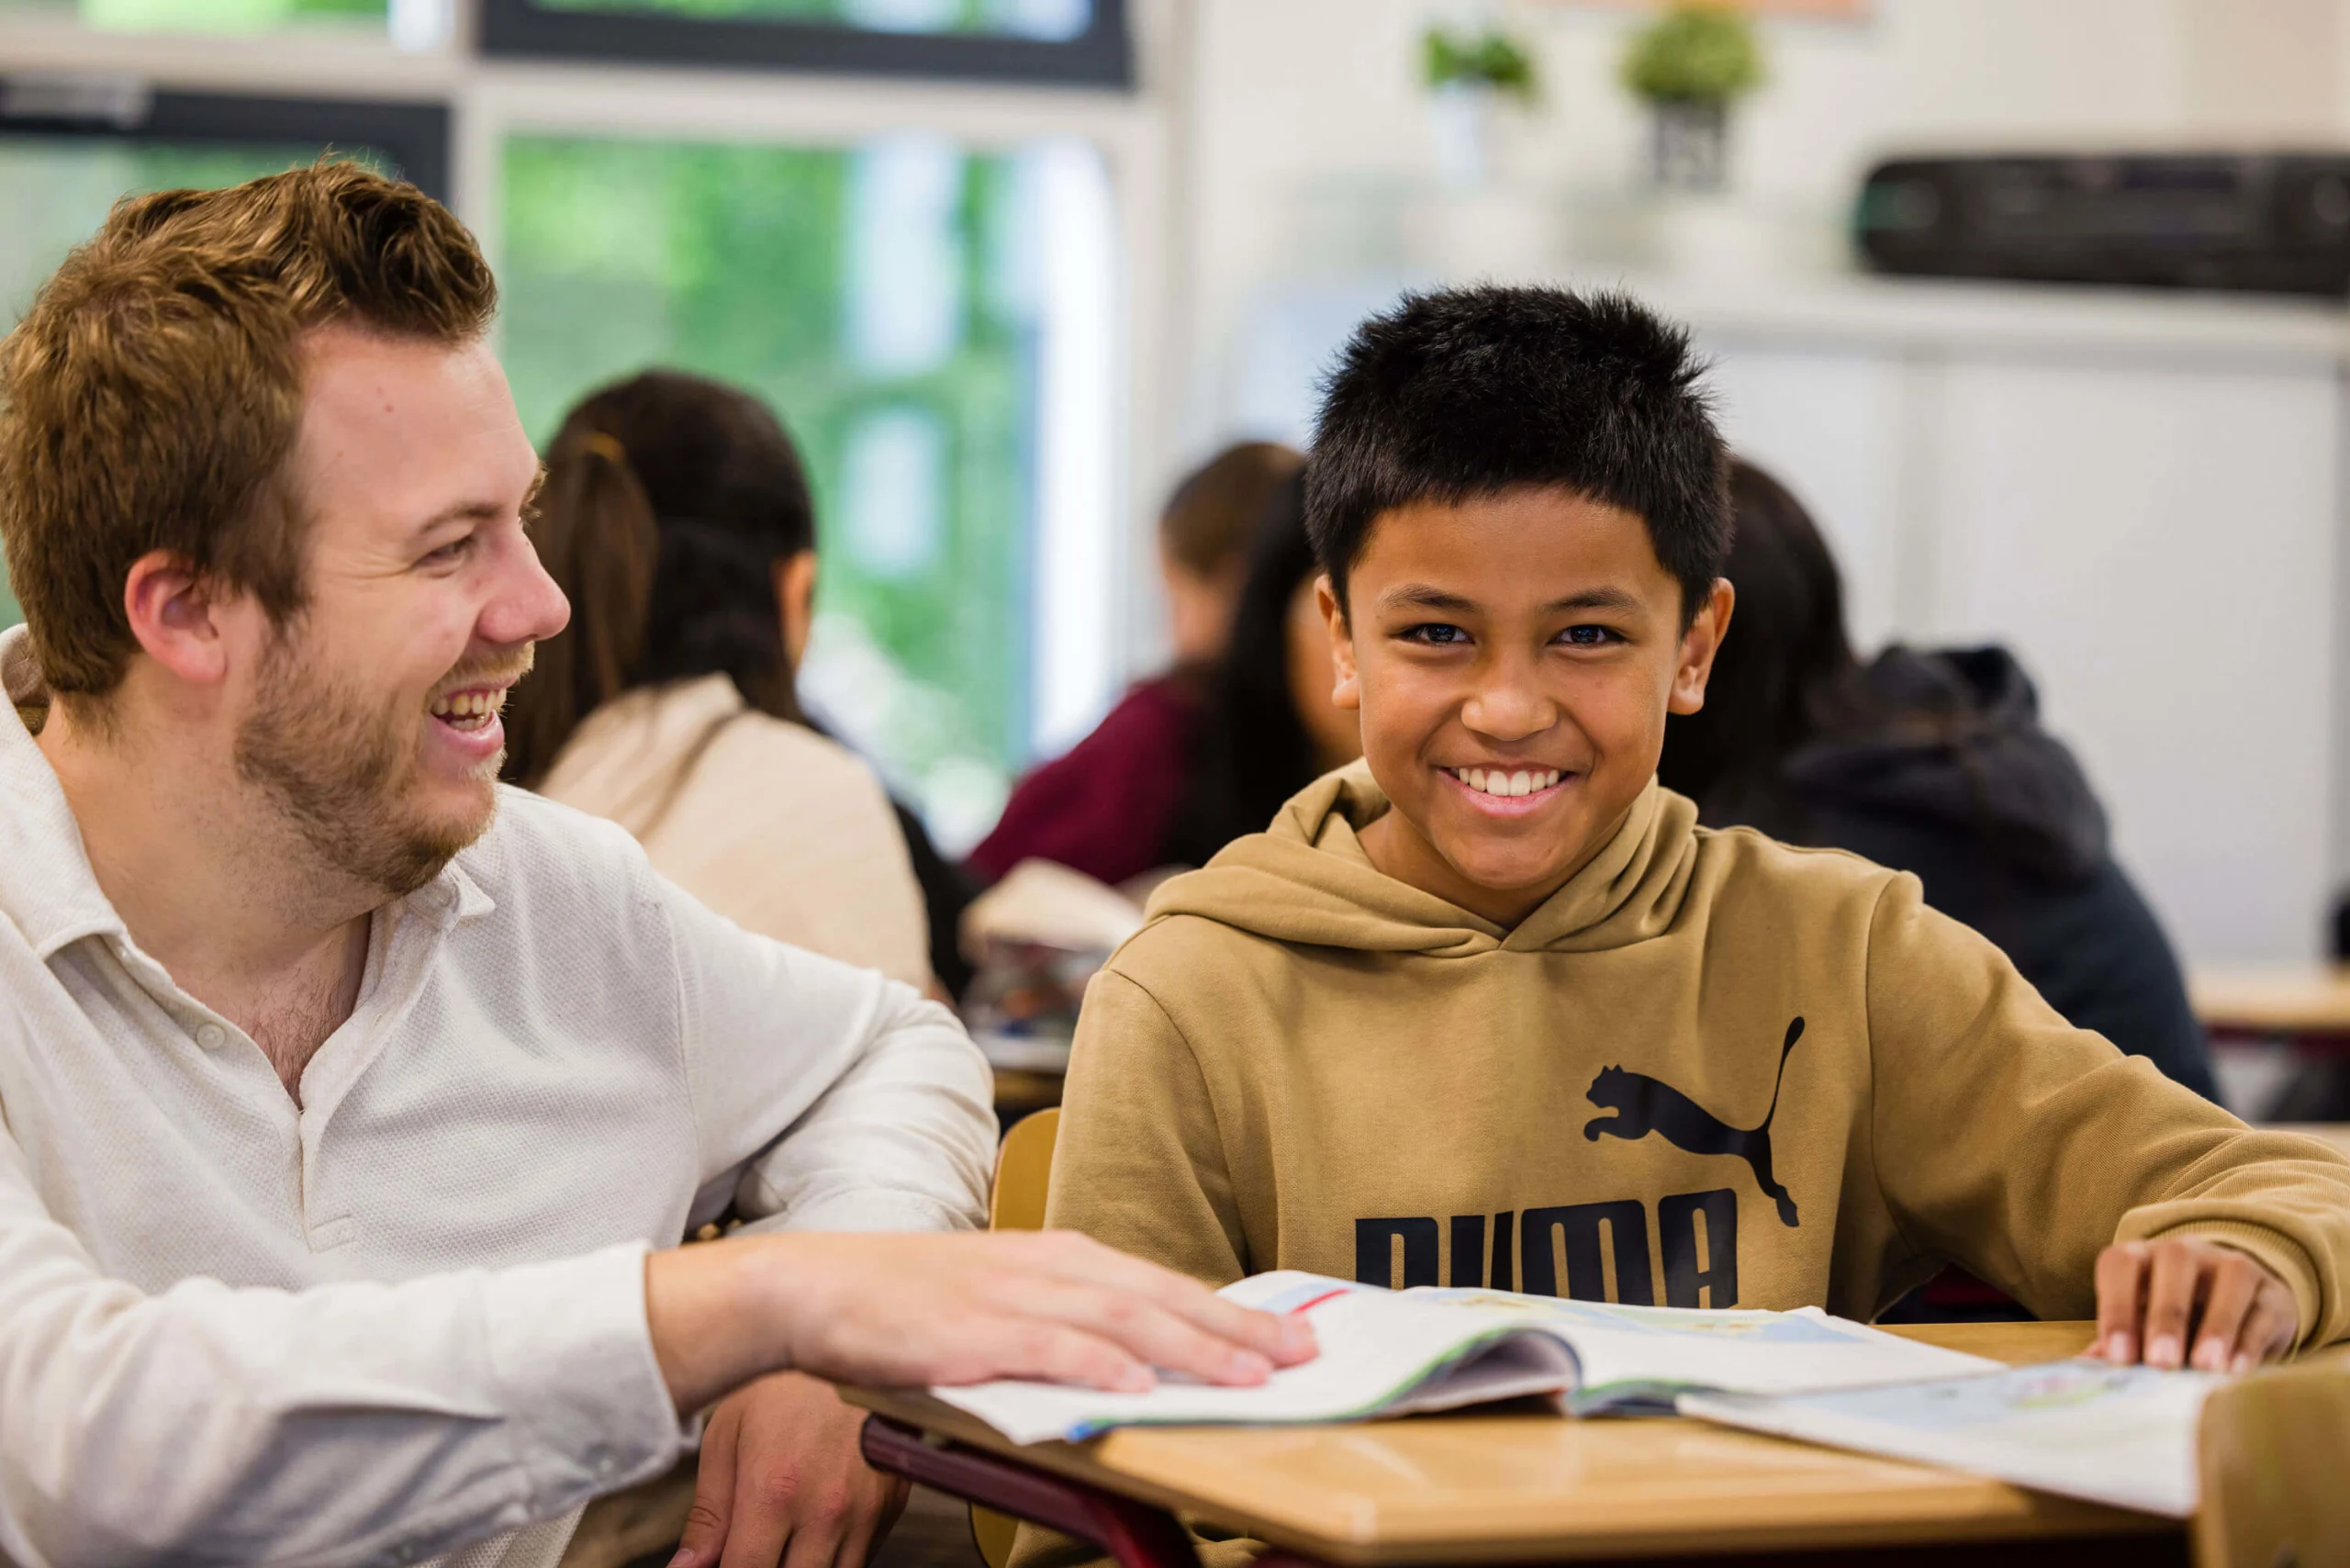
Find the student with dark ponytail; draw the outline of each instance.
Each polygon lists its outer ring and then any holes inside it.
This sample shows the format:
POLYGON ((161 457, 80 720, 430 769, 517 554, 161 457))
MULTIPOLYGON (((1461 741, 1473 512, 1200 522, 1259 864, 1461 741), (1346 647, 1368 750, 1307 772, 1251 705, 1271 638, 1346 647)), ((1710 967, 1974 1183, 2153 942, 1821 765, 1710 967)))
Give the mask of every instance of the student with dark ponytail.
POLYGON ((813 507, 798 454, 777 418, 751 395, 700 377, 655 370, 595 392, 571 411, 552 445, 534 533, 543 562, 573 604, 568 629, 539 645, 536 670, 517 688, 507 715, 509 779, 627 827, 662 873, 744 927, 923 986, 932 979, 923 900, 901 823, 882 786, 865 762, 807 725, 793 684, 811 626, 816 565, 813 507))

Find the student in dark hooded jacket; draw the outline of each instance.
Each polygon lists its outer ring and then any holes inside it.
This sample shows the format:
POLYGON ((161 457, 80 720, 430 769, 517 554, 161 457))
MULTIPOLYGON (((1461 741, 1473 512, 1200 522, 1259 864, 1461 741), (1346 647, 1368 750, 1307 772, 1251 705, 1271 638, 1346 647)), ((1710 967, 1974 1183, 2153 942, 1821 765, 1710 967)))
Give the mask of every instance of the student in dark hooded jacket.
POLYGON ((2065 1019, 2152 1061, 2172 1080, 2216 1099, 2204 1035, 2190 1009, 2178 965, 2154 915, 2110 854, 2106 817, 2076 758, 2039 725, 2035 692, 2020 665, 1998 646, 1936 651, 1890 647, 1863 667, 1846 641, 1838 569, 1814 523, 1788 490, 1742 460, 1730 473, 1737 536, 1728 570, 1738 601, 1700 711, 1670 719, 1659 775, 1665 785, 1696 801, 1707 826, 1751 825, 1785 841, 1841 848, 1919 877, 1928 903, 1992 939, 2065 1019))

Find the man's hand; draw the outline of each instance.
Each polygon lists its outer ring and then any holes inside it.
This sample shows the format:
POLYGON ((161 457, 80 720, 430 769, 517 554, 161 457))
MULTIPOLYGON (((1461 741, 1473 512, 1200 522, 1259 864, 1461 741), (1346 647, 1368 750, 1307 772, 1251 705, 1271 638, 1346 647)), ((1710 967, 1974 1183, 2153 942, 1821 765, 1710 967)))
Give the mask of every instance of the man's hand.
POLYGON ((646 1309, 656 1358, 679 1411, 690 1413, 767 1372, 793 1369, 838 1381, 907 1387, 1022 1376, 1130 1392, 1152 1387, 1158 1368, 1218 1384, 1252 1384, 1315 1353, 1311 1329, 1301 1320, 1237 1308, 1194 1281, 1067 1231, 954 1235, 795 1233, 735 1238, 653 1255, 646 1266, 646 1309))
POLYGON ((2098 1329, 2092 1353, 2121 1365, 2143 1361, 2151 1367, 2242 1372, 2290 1349, 2299 1331, 2296 1300, 2287 1284, 2253 1256, 2198 1237, 2119 1243, 2104 1249, 2097 1263, 2098 1329))
POLYGON ((860 1568, 904 1506, 909 1484, 869 1468, 858 1450, 865 1412, 845 1405, 828 1383, 789 1372, 761 1378, 718 1404, 704 1431, 694 1501, 673 1568, 860 1568))

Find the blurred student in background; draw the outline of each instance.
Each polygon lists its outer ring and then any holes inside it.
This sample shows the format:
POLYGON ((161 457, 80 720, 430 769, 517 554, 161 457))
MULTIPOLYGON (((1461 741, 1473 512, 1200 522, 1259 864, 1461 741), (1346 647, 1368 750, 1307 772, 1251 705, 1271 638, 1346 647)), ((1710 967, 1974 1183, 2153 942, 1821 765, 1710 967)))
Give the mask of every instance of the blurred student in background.
POLYGON ((1159 541, 1175 661, 1167 674, 1136 684, 1091 734, 1062 756, 1034 770, 1015 789, 995 829, 972 852, 967 863, 977 875, 992 882, 1029 857, 1051 860, 1113 886, 1166 864, 1167 846, 1184 793, 1216 668, 1224 656, 1259 525, 1277 491, 1302 468, 1302 454, 1274 442, 1245 442, 1229 447, 1181 481, 1159 518, 1159 541))
POLYGON ((592 394, 569 413, 552 446, 535 537, 543 562, 573 605, 569 628, 540 644, 536 670, 516 689, 507 717, 509 779, 627 827, 661 873, 744 927, 924 987, 933 978, 924 903, 900 822, 881 784, 862 759, 808 726, 795 695, 795 673, 809 639, 816 572, 813 506, 798 454, 777 418, 756 398, 711 380, 651 371, 592 394))
POLYGON ((1332 700, 1336 678, 1327 633, 1315 601, 1315 586, 1321 571, 1304 527, 1303 472, 1281 486, 1263 519, 1233 622, 1227 655, 1214 678, 1178 811, 1156 865, 1203 866, 1234 838, 1265 830, 1283 802, 1315 778, 1358 758, 1361 753, 1357 714, 1332 700))
POLYGON ((1759 468, 1740 460, 1730 469, 1736 535, 1726 574, 1738 593, 1735 613, 1714 666, 1702 710, 1669 720, 1659 775, 1662 783, 1696 801, 1707 826, 1751 825, 1785 842, 1842 848, 1920 878, 1927 903, 1989 937, 2065 1019, 2152 1061, 2172 1080, 2216 1099, 2204 1036, 2190 1008, 2178 965, 2153 914, 2111 855, 2105 815, 2076 758, 2039 725, 2034 689, 2013 657, 1998 646, 1933 651, 1890 647, 1863 667, 1846 641, 1839 572, 1818 528, 1791 493, 1759 468))

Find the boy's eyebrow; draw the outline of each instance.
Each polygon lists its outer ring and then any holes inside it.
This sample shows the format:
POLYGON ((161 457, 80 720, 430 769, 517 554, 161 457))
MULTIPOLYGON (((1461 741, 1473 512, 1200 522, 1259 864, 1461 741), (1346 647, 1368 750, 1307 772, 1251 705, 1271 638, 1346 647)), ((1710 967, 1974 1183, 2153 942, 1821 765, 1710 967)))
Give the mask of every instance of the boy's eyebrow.
POLYGON ((1628 591, 1612 586, 1587 589, 1550 602, 1544 609, 1552 613, 1591 610, 1636 610, 1641 608, 1640 600, 1628 591))
POLYGON ((1432 610, 1456 613, 1472 611, 1482 608, 1475 600, 1426 584, 1404 584, 1391 589, 1381 596, 1382 605, 1402 607, 1408 606, 1432 610))
MULTIPOLYGON (((1478 601, 1428 584, 1404 584, 1380 596, 1382 606, 1409 607, 1449 613, 1468 613, 1482 609, 1478 601)), ((1561 613, 1585 610, 1637 611, 1642 604, 1636 595, 1617 587, 1595 587, 1548 602, 1543 608, 1544 613, 1561 613)))

